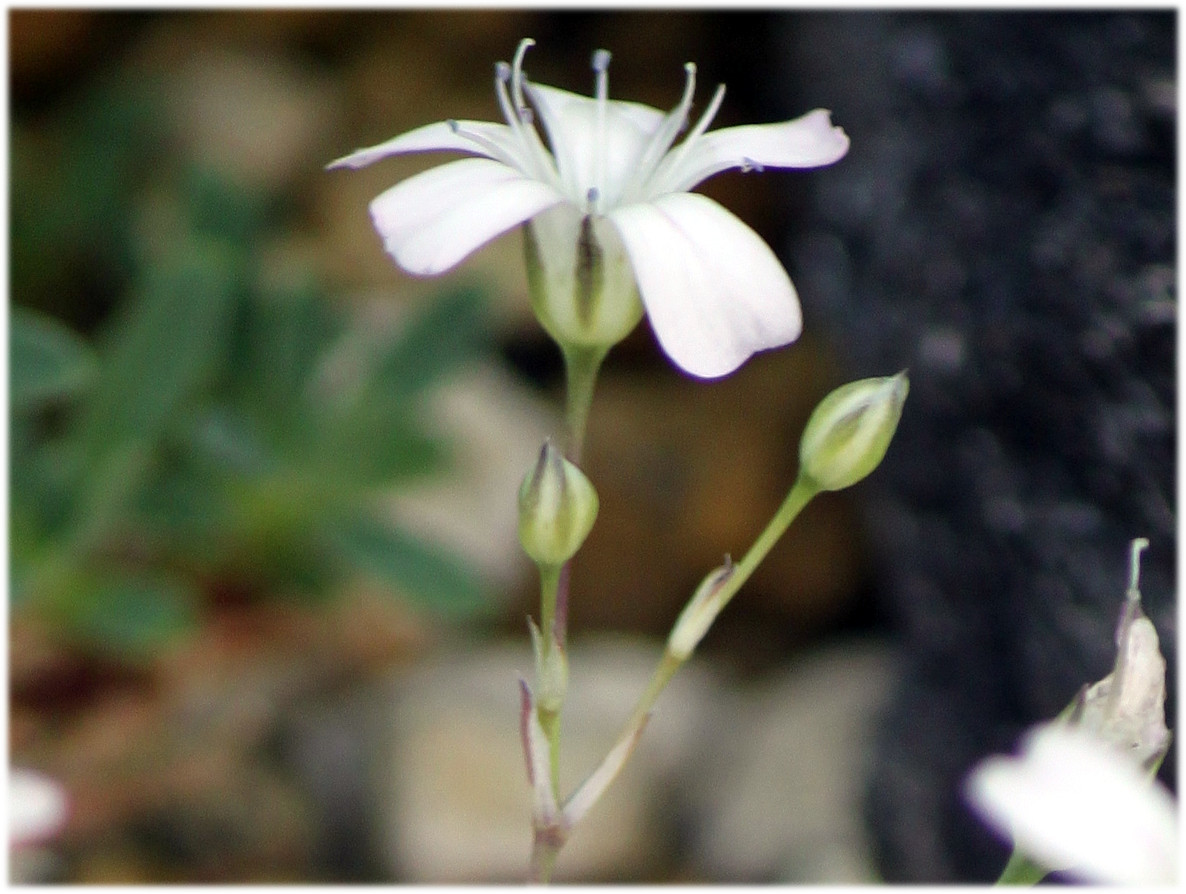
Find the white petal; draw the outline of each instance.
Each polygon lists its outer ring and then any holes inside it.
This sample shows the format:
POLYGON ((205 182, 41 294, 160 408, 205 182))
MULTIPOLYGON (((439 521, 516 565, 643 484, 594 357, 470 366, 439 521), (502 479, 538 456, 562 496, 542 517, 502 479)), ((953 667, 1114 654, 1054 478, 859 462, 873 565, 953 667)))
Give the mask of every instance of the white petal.
POLYGON ((595 187, 603 194, 605 207, 613 204, 622 187, 633 173, 647 145, 666 117, 665 113, 644 104, 612 100, 606 100, 604 130, 599 132, 598 103, 596 99, 540 84, 529 84, 526 89, 539 114, 557 163, 561 178, 574 201, 582 201, 590 188, 595 187))
POLYGON ((327 169, 346 168, 356 169, 393 155, 432 151, 452 151, 470 153, 505 161, 514 157, 515 141, 508 125, 473 121, 458 121, 455 128, 447 122, 439 122, 423 126, 371 147, 360 149, 327 165, 327 169), (473 133, 494 146, 502 154, 497 154, 462 134, 473 133))
POLYGON ((1113 748, 1081 731, 1046 723, 1028 735, 1019 758, 994 757, 982 762, 968 779, 968 795, 973 804, 1003 834, 1012 834, 1018 848, 1036 861, 1052 869, 1064 869, 1088 880, 1127 884, 1152 884, 1174 882, 1177 869, 1177 823, 1174 802, 1161 785, 1151 782, 1135 763, 1113 748))
POLYGON ((370 205, 372 219, 388 251, 405 270, 416 275, 435 275, 450 269, 482 245, 563 199, 551 186, 527 177, 515 169, 489 159, 464 159, 433 168, 399 183, 378 196, 370 205))
POLYGON ((845 155, 849 147, 849 139, 842 129, 831 124, 829 111, 818 109, 794 120, 774 124, 738 126, 711 131, 693 142, 681 156, 681 147, 674 148, 656 173, 649 191, 650 196, 670 191, 685 191, 713 175, 730 168, 811 168, 831 164, 845 155))
POLYGON ((40 773, 22 768, 12 768, 9 778, 9 838, 11 844, 22 845, 42 840, 59 830, 67 819, 68 809, 66 793, 60 784, 40 773))
POLYGON ((676 193, 650 203, 631 205, 612 211, 609 216, 626 246, 650 320, 661 346, 676 364, 693 375, 712 379, 732 372, 756 351, 786 345, 797 338, 801 330, 801 314, 796 292, 778 258, 754 231, 714 201, 698 194, 676 193))

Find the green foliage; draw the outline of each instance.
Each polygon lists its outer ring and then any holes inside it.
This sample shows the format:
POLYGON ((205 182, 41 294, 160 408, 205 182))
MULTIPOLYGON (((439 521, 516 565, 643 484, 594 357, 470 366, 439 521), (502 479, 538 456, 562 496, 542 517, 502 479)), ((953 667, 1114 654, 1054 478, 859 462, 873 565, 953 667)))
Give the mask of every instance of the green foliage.
POLYGON ((449 551, 381 520, 374 498, 412 480, 448 473, 449 447, 426 421, 425 400, 454 371, 487 345, 482 296, 471 290, 453 291, 414 314, 396 338, 369 344, 308 276, 286 286, 267 285, 251 249, 267 221, 266 210, 250 196, 238 196, 207 174, 184 177, 183 224, 139 249, 129 291, 93 344, 44 313, 14 308, 10 326, 11 549, 13 610, 36 612, 72 643, 130 658, 149 655, 200 623, 211 593, 230 590, 263 598, 325 598, 352 575, 369 575, 420 607, 456 620, 471 617, 489 603, 477 574, 449 551))
POLYGON ((67 400, 86 389, 95 374, 96 364, 94 354, 84 340, 53 318, 22 308, 15 308, 11 314, 9 336, 10 362, 10 405, 16 413, 26 412, 39 405, 67 400))

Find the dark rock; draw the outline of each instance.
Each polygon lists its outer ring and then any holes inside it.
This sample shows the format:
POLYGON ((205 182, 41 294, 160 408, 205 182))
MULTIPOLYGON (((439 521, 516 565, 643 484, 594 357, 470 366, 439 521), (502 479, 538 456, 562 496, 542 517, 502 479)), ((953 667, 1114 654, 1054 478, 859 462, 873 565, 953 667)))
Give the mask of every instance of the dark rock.
MULTIPOLYGON (((853 139, 851 154, 832 168, 812 173, 814 216, 788 240, 785 255, 804 302, 806 325, 828 329, 854 378, 910 368, 912 389, 895 443, 866 490, 867 524, 879 566, 878 592, 902 645, 907 670, 884 722, 866 804, 887 881, 988 881, 998 876, 1007 851, 969 812, 958 791, 968 769, 987 753, 1011 749, 1024 726, 1057 714, 1081 685, 1107 675, 1115 656, 1113 633, 1125 592, 1130 539, 1148 536, 1140 586, 1169 664, 1168 724, 1174 728, 1176 695, 1175 482, 1175 22, 1172 12, 819 13, 782 18, 780 54, 787 66, 771 80, 797 91, 776 98, 782 117, 825 105, 853 139)), ((1177 770, 1172 753, 1160 774, 1171 786, 1177 770)))

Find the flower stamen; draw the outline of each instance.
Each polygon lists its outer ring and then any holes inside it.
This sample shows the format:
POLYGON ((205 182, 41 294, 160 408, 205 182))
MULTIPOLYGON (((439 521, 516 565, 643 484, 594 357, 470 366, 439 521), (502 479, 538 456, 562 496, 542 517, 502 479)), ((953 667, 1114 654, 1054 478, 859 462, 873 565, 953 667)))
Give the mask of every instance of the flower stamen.
POLYGON ((533 125, 534 116, 524 97, 522 63, 526 50, 536 42, 526 37, 519 44, 511 64, 501 61, 496 64, 496 93, 503 116, 523 151, 517 156, 518 162, 512 164, 529 176, 556 185, 557 177, 554 166, 533 125))
POLYGON ((722 104, 725 92, 725 84, 720 84, 708 106, 692 130, 677 147, 665 156, 656 170, 656 175, 649 184, 648 194, 660 195, 674 189, 680 178, 671 173, 678 170, 691 145, 707 130, 722 104))
POLYGON ((512 94, 517 109, 522 110, 528 107, 524 97, 523 88, 522 63, 527 49, 535 44, 534 39, 524 38, 519 44, 512 62, 511 71, 511 86, 512 94))
POLYGON ((588 213, 596 212, 596 201, 599 194, 598 186, 605 182, 605 174, 607 145, 606 122, 608 95, 608 68, 611 58, 610 51, 599 49, 593 53, 592 64, 595 76, 596 122, 596 139, 594 176, 594 184, 587 193, 588 205, 588 213))
POLYGON ((681 144, 681 151, 688 145, 693 142, 707 130, 722 104, 725 91, 725 84, 720 84, 715 92, 712 100, 692 131, 681 144))
POLYGON ((508 154, 505 149, 486 137, 476 132, 462 127, 456 119, 447 119, 446 124, 454 134, 473 143, 484 150, 487 154, 507 165, 516 166, 515 159, 508 154))
POLYGON ((649 142, 639 161, 626 193, 631 199, 636 198, 641 184, 645 183, 662 160, 678 135, 685 127, 694 96, 697 70, 694 63, 689 62, 684 65, 686 76, 684 92, 678 104, 666 117, 649 142))

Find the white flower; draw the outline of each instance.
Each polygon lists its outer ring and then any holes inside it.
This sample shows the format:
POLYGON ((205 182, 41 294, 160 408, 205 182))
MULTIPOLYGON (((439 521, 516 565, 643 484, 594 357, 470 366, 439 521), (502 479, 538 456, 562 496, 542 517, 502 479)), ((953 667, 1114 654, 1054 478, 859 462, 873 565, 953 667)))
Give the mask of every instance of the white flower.
POLYGON ((1177 879, 1177 808, 1169 792, 1125 755, 1085 730, 1053 721, 1034 728, 1025 739, 1020 757, 992 757, 979 764, 968 779, 968 798, 986 820, 1004 835, 1011 835, 1018 849, 1049 870, 1063 870, 1089 881, 1118 884, 1173 884, 1177 879))
POLYGON ((16 846, 26 846, 42 841, 56 833, 66 822, 68 810, 66 793, 60 784, 38 772, 21 768, 12 768, 9 777, 9 844, 16 846))
MULTIPOLYGON (((694 375, 713 378, 732 372, 756 351, 791 343, 801 331, 801 317, 796 292, 776 256, 754 231, 714 201, 688 190, 726 169, 809 168, 833 163, 847 152, 849 140, 822 109, 789 122, 706 131, 723 99, 723 86, 683 141, 672 147, 688 121, 695 85, 695 67, 689 62, 683 98, 669 114, 642 104, 608 99, 608 51, 595 53, 596 91, 592 98, 529 82, 522 72, 523 55, 533 41, 523 40, 511 64, 496 67, 496 91, 506 124, 452 120, 424 126, 336 161, 329 166, 358 168, 390 155, 428 151, 456 151, 480 157, 454 161, 413 176, 382 193, 370 204, 372 218, 389 254, 412 275, 434 275, 449 270, 491 239, 554 208, 545 225, 532 229, 542 255, 582 260, 574 245, 559 246, 549 234, 564 233, 569 244, 578 232, 593 241, 593 255, 627 258, 660 345, 677 364, 694 375), (534 125, 535 115, 542 126, 547 146, 534 125)), ((633 294, 608 297, 618 305, 605 313, 617 326, 634 325, 630 307, 633 294)), ((581 280, 577 270, 567 280, 581 280)))

